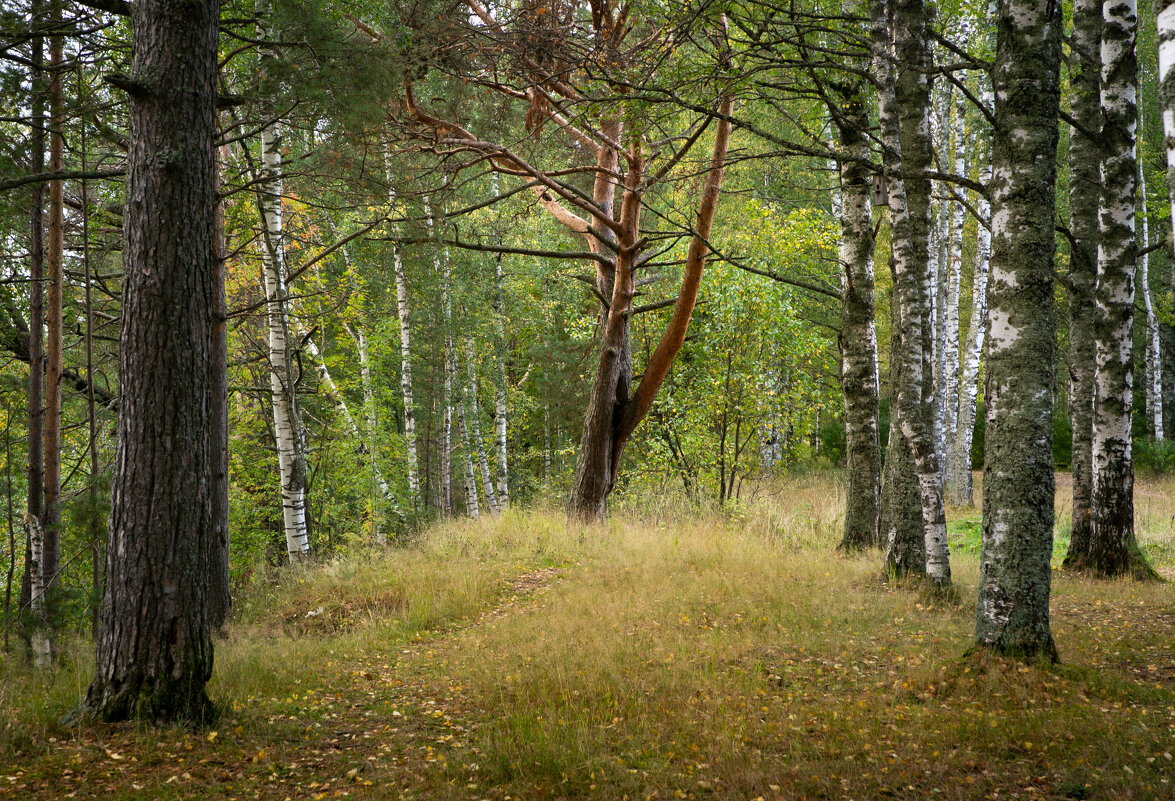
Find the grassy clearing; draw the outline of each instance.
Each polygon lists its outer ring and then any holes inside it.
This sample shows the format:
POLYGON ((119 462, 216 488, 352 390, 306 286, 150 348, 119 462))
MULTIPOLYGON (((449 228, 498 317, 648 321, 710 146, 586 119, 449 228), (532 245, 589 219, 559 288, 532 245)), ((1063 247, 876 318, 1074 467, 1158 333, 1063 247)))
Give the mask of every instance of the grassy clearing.
MULTIPOLYGON (((225 709, 215 728, 198 732, 125 726, 61 730, 52 723, 84 689, 89 666, 81 655, 48 680, 7 667, 1 686, 0 796, 106 798, 668 798, 1170 798, 1175 796, 1175 599, 1170 585, 1102 582, 1055 573, 1053 623, 1062 665, 1027 665, 965 654, 972 633, 978 562, 969 545, 973 512, 952 510, 953 566, 960 601, 946 604, 880 580, 876 555, 834 556, 842 500, 837 482, 817 475, 793 481, 720 516, 688 513, 669 502, 618 510, 607 527, 569 527, 557 512, 510 513, 502 519, 437 527, 409 549, 266 577, 239 602, 235 624, 219 647, 212 693, 225 709)), ((1174 482, 1139 484, 1139 536, 1161 571, 1175 569, 1174 482)))

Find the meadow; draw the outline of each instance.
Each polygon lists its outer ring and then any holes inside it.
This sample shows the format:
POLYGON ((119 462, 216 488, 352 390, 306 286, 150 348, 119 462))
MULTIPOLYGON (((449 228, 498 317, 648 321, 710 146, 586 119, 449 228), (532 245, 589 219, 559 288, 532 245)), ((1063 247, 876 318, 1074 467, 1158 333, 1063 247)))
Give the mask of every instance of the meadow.
MULTIPOLYGON (((83 695, 92 667, 88 643, 67 644, 63 667, 48 677, 34 674, 8 655, 0 673, 0 797, 27 799, 393 799, 769 799, 1000 798, 1175 799, 1175 593, 1169 583, 1109 582, 1053 571, 1052 626, 1062 662, 1024 664, 970 652, 978 574, 979 512, 955 508, 949 512, 955 594, 945 599, 884 579, 878 553, 836 554, 844 495, 838 475, 819 473, 789 479, 721 512, 687 508, 672 499, 621 502, 605 526, 581 527, 553 507, 435 525, 408 546, 301 568, 258 573, 236 600, 234 618, 217 647, 211 694, 222 710, 216 725, 199 730, 128 725, 61 728, 56 722, 83 695)), ((1140 480, 1135 497, 1140 540, 1159 572, 1175 579, 1175 478, 1140 480)), ((1065 551, 1068 500, 1061 478, 1055 567, 1065 551)))

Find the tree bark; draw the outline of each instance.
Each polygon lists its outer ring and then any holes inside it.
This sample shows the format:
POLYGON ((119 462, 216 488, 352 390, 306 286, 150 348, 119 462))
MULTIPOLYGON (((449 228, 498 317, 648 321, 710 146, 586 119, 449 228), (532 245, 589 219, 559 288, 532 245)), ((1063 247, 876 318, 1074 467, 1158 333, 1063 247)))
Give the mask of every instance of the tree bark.
POLYGON ((484 442, 481 434, 477 372, 473 343, 471 338, 466 341, 466 350, 469 376, 468 392, 470 403, 470 429, 481 474, 484 495, 488 507, 493 514, 499 514, 501 509, 492 478, 484 442))
POLYGON ((494 278, 494 305, 497 360, 497 369, 495 385, 495 449, 497 456, 497 507, 504 512, 509 506, 508 454, 507 435, 508 414, 507 401, 506 344, 504 327, 505 317, 505 301, 501 260, 501 254, 495 259, 494 278))
POLYGON ((1054 517, 1054 479, 1052 449, 1052 418, 1056 352, 1056 324, 1053 298, 1055 181, 1062 23, 1060 5, 1047 0, 1003 0, 999 7, 994 83, 995 103, 991 192, 993 248, 989 289, 989 335, 986 383, 986 418, 981 559, 976 631, 976 645, 1004 655, 1057 657, 1049 624, 1050 563, 1054 517))
POLYGON ((1131 447, 1134 283, 1138 249, 1135 240, 1135 206, 1138 169, 1135 150, 1137 79, 1136 55, 1137 17, 1135 0, 1106 0, 1103 5, 1103 26, 1101 44, 1101 196, 1099 226, 1096 340, 1096 368, 1092 442, 1093 466, 1092 524, 1088 564, 1098 575, 1113 576, 1133 570, 1145 575, 1149 571, 1135 541, 1133 498, 1134 474, 1131 447))
MULTIPOLYGON (((1156 19, 1158 36, 1159 84, 1158 91, 1161 111, 1166 165, 1166 182, 1171 212, 1171 220, 1175 222, 1175 0, 1157 0, 1156 5, 1157 15, 1156 19)), ((1175 248, 1175 235, 1172 235, 1171 244, 1175 248)), ((1175 284, 1175 271, 1171 279, 1175 284)))
MULTIPOLYGON (((985 194, 979 194, 976 205, 980 218, 977 227, 975 265, 973 273, 971 319, 964 351, 959 390, 959 407, 953 460, 955 503, 969 507, 974 505, 972 466, 972 449, 977 406, 979 368, 987 325, 987 290, 991 251, 990 204, 985 194)), ((979 181, 987 185, 991 178, 991 155, 989 149, 983 158, 979 181)), ((981 76, 984 104, 990 107, 992 100, 989 81, 981 76)))
POLYGON ((1095 338, 1099 195, 1101 185, 1100 164, 1101 158, 1100 143, 1086 133, 1098 131, 1100 123, 1100 56, 1102 20, 1102 0, 1075 0, 1073 11, 1073 32, 1070 71, 1071 114, 1082 128, 1071 128, 1069 143, 1069 227, 1071 235, 1069 280, 1070 300, 1069 340, 1070 418, 1072 433, 1071 475, 1073 487, 1070 543, 1064 562, 1065 567, 1083 568, 1087 560, 1092 526, 1091 510, 1093 479, 1092 449, 1095 366, 1095 338))
POLYGON ((933 417, 933 395, 929 381, 932 371, 929 341, 932 328, 927 300, 929 259, 927 236, 929 228, 929 180, 904 178, 906 169, 915 175, 927 172, 930 164, 928 54, 926 42, 926 8, 920 0, 902 0, 893 7, 893 54, 905 68, 895 77, 890 54, 889 36, 881 0, 872 0, 871 9, 876 70, 879 84, 879 111, 884 167, 889 189, 894 285, 900 311, 900 348, 901 380, 897 387, 897 423, 910 448, 917 472, 926 555, 926 578, 937 587, 949 586, 950 580, 941 479, 931 424, 933 417))
POLYGON ((878 421, 879 399, 874 299, 873 251, 874 245, 870 196, 870 175, 862 162, 869 158, 869 142, 866 137, 869 121, 859 85, 843 93, 841 108, 836 116, 842 149, 862 161, 847 161, 840 165, 840 260, 842 271, 843 300, 840 339, 842 358, 841 378, 845 407, 847 474, 845 525, 840 548, 846 551, 880 546, 881 463, 878 421))
MULTIPOLYGON (((1145 166, 1140 158, 1138 195, 1141 233, 1140 238, 1143 249, 1138 266, 1138 285, 1142 296, 1145 315, 1145 344, 1144 367, 1145 397, 1148 427, 1155 441, 1162 441, 1164 437, 1162 406, 1162 358, 1158 319, 1149 277, 1150 257, 1149 249, 1150 241, 1148 202, 1146 187, 1145 166)), ((1142 118, 1140 114, 1138 141, 1143 142, 1142 118)))
MULTIPOLYGON (((227 354, 228 348, 225 282, 224 201, 222 197, 216 203, 213 221, 214 271, 212 279, 213 289, 213 323, 211 347, 210 378, 211 382, 210 443, 213 472, 211 494, 213 527, 211 531, 212 544, 208 591, 208 610, 210 625, 219 630, 227 622, 231 607, 229 504, 229 428, 227 354)), ((221 163, 216 161, 216 182, 219 196, 221 163)), ((86 378, 93 384, 89 371, 86 378)))
POLYGON ((216 189, 214 154, 218 15, 218 0, 140 0, 134 4, 132 77, 143 90, 130 97, 130 128, 124 224, 124 277, 119 366, 120 404, 102 626, 97 646, 96 674, 78 714, 106 721, 127 719, 204 721, 213 711, 204 687, 211 674, 213 657, 207 591, 211 563, 216 457, 213 444, 211 346, 214 337, 216 256, 213 238, 216 189))

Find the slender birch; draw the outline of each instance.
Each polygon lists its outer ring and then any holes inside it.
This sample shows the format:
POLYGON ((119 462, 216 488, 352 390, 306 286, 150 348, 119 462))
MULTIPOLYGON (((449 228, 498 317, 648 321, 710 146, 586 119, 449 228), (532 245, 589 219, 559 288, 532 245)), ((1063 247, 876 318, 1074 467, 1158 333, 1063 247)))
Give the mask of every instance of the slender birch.
POLYGON ((1090 134, 1097 132, 1100 122, 1102 0, 1075 0, 1073 8, 1073 31, 1071 43, 1070 84, 1071 115, 1080 126, 1071 128, 1069 144, 1069 223, 1070 236, 1069 301, 1069 401, 1072 436, 1071 474, 1072 480, 1071 537, 1064 563, 1066 567, 1083 568, 1088 555, 1092 522, 1093 463, 1092 450, 1095 366, 1095 339, 1098 231, 1101 178, 1100 169, 1100 142, 1090 134))
POLYGON ((505 315, 505 297, 503 287, 502 261, 501 254, 495 259, 494 276, 494 309, 495 333, 497 340, 497 369, 495 387, 495 449, 497 456, 497 507, 504 511, 509 505, 508 457, 507 434, 507 381, 505 351, 506 345, 504 325, 505 315))
MULTIPOLYGON (((1164 147, 1166 162, 1166 182, 1171 213, 1170 219, 1175 222, 1175 0, 1156 0, 1157 20, 1159 73, 1159 97, 1162 116, 1164 147)), ((1172 236, 1170 245, 1175 249, 1175 236, 1172 236)))
POLYGON ((1052 418, 1056 355, 1056 323, 1053 297, 1055 181, 1062 23, 1060 5, 1049 0, 1000 0, 993 81, 995 98, 990 192, 993 247, 989 288, 989 335, 985 399, 986 420, 981 561, 975 638, 978 646, 1009 655, 1057 657, 1049 623, 1050 565, 1054 511, 1054 470, 1052 452, 1052 418))
MULTIPOLYGON (((954 445, 958 438, 960 386, 960 317, 959 313, 961 276, 963 264, 963 240, 965 209, 960 201, 951 204, 951 234, 948 246, 945 300, 944 393, 946 411, 944 421, 947 463, 946 474, 954 485, 956 474, 954 445)), ((960 91, 957 95, 953 131, 955 173, 961 175, 968 175, 967 153, 966 98, 960 91)))
MULTIPOLYGON (((452 335, 451 268, 447 252, 439 248, 433 252, 434 273, 438 275, 441 282, 443 319, 445 342, 443 357, 443 391, 442 395, 443 411, 441 439, 440 489, 441 497, 441 512, 446 515, 452 514, 452 416, 453 410, 452 395, 454 371, 454 357, 452 335)), ((424 196, 423 201, 425 220, 430 238, 435 238, 436 225, 428 197, 424 196)))
POLYGON ((1135 148, 1137 112, 1137 61, 1135 53, 1137 14, 1135 0, 1107 0, 1103 5, 1103 29, 1101 43, 1101 196, 1099 220, 1095 395, 1093 418, 1093 473, 1092 524, 1088 565, 1099 575, 1117 575, 1136 568, 1143 574, 1149 571, 1135 541, 1133 497, 1134 474, 1131 449, 1134 284, 1138 249, 1135 240, 1135 210, 1138 169, 1135 148))
MULTIPOLYGON (((979 367, 987 325, 987 289, 991 251, 990 204, 986 194, 980 193, 977 198, 977 208, 979 215, 972 287, 971 319, 964 350, 959 389, 959 403, 953 460, 955 503, 970 506, 974 505, 971 455, 977 404, 979 367)), ((991 155, 989 150, 983 157, 979 180, 986 185, 991 180, 991 155)), ((984 103, 990 108, 992 98, 989 83, 985 77, 981 77, 984 103)))
MULTIPOLYGON (((261 165, 258 180, 258 196, 262 225, 262 267, 268 324, 270 384, 283 507, 283 526, 289 559, 293 562, 306 557, 310 551, 306 496, 307 479, 301 425, 297 410, 289 335, 282 211, 281 138, 280 123, 272 122, 261 130, 261 165)), ((268 0, 260 0, 257 6, 263 40, 273 39, 273 34, 268 22, 271 9, 268 0)), ((272 46, 262 46, 259 57, 264 75, 274 57, 272 46)))
MULTIPOLYGON (((1148 204, 1144 164, 1141 157, 1138 161, 1139 171, 1139 184, 1140 240, 1143 250, 1139 260, 1138 275, 1138 284, 1142 297, 1145 316, 1145 342, 1144 373, 1146 406, 1151 434, 1155 440, 1162 441, 1164 437, 1162 406, 1162 371, 1161 366, 1162 352, 1158 318, 1149 279, 1150 243, 1148 204)), ((1145 141, 1142 132, 1142 118, 1140 114, 1138 142, 1145 141)))
POLYGON ((466 352, 468 371, 468 391, 470 410, 470 429, 481 474, 483 491, 487 506, 494 515, 499 514, 501 509, 492 478, 483 438, 481 433, 478 397, 478 378, 472 337, 466 340, 466 352))

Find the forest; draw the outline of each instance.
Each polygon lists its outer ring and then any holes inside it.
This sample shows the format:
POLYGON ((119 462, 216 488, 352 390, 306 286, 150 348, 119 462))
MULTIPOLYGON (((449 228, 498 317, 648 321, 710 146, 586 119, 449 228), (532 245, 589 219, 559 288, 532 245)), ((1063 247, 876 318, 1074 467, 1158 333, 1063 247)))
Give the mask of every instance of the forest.
POLYGON ((264 798, 1155 799, 1175 797, 1175 211, 1175 0, 387 0, 6 0, 0 12, 0 410, 3 426, 0 514, 0 798, 264 798))

